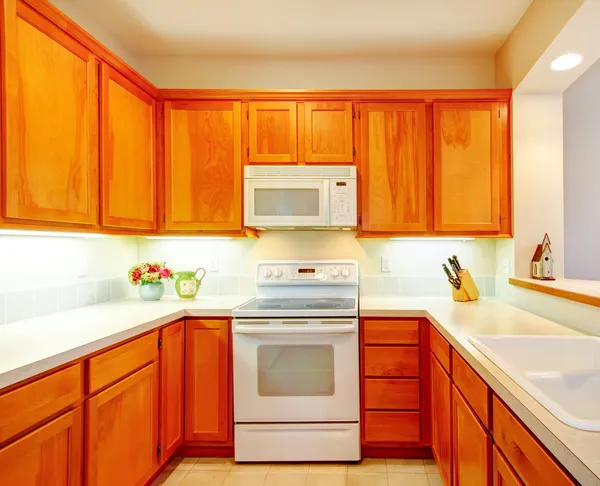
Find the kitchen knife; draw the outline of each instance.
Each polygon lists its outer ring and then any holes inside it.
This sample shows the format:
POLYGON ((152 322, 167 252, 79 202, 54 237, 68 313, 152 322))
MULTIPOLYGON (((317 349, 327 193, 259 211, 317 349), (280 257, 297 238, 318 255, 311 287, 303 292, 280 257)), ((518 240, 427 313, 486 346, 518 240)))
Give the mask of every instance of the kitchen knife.
POLYGON ((462 268, 460 264, 456 255, 453 255, 453 259, 455 263, 458 268, 459 271, 463 269, 462 268))
POLYGON ((460 289, 460 283, 452 274, 448 268, 446 264, 442 264, 442 266, 447 276, 449 281, 457 290, 460 289))
POLYGON ((448 258, 448 261, 452 269, 455 273, 456 274, 456 278, 460 279, 459 267, 457 265, 453 258, 448 258))

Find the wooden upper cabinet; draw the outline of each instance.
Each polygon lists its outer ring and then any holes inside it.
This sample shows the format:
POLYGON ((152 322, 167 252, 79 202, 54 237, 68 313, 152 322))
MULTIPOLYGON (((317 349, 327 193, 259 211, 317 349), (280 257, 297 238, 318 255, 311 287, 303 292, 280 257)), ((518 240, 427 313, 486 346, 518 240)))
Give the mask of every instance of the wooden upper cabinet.
POLYGON ((502 169, 508 162, 503 150, 506 124, 502 117, 506 115, 506 110, 500 110, 500 104, 496 102, 457 102, 453 103, 434 103, 433 111, 434 139, 434 206, 435 210, 434 227, 436 231, 461 232, 498 232, 500 228, 500 182, 502 169))
POLYGON ((155 101, 151 96, 108 65, 103 64, 101 80, 101 119, 102 123, 101 140, 102 151, 101 168, 101 224, 105 226, 139 229, 154 229, 156 222, 155 194, 156 190, 155 159, 155 101))
POLYGON ((451 485, 452 469, 452 455, 451 432, 452 423, 451 418, 451 410, 452 382, 450 377, 433 353, 430 353, 431 373, 431 408, 432 430, 432 450, 445 485, 451 485))
POLYGON ((289 163, 296 163, 297 159, 297 104, 293 102, 249 102, 249 154, 248 159, 250 163, 272 164, 289 163))
POLYGON ((370 103, 361 105, 361 188, 362 230, 379 232, 422 231, 427 230, 427 177, 426 152, 427 148, 425 103, 370 103))
POLYGON ((4 54, 5 104, 3 124, 6 132, 3 217, 61 223, 97 224, 98 218, 98 64, 93 55, 82 45, 35 11, 23 1, 4 1, 4 54))
POLYGON ((0 485, 29 486, 48 485, 57 486, 80 486, 82 482, 82 446, 83 436, 81 408, 77 408, 38 428, 4 448, 0 448, 0 485))
POLYGON ((165 103, 165 230, 176 230, 236 231, 242 229, 242 204, 243 180, 241 154, 241 103, 224 101, 178 101, 165 103))
POLYGON ((300 162, 329 164, 344 163, 353 163, 353 150, 352 102, 320 102, 318 103, 299 103, 298 158, 300 162))

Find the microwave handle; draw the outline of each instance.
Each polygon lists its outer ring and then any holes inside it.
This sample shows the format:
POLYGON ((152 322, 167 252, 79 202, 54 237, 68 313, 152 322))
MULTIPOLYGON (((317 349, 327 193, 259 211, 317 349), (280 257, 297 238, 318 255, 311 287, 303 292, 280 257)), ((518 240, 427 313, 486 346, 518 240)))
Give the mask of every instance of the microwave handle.
POLYGON ((324 326, 315 326, 313 327, 288 325, 284 326, 275 326, 269 325, 265 326, 249 325, 237 325, 233 332, 240 334, 260 334, 264 335, 285 334, 342 334, 356 332, 355 326, 351 324, 346 325, 324 326))

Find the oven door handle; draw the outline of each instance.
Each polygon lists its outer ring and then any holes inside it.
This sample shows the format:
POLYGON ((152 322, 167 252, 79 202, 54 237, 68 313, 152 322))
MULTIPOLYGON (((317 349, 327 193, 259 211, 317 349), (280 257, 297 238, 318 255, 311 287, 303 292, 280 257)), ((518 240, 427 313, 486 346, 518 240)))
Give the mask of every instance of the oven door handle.
POLYGON ((264 335, 285 334, 339 334, 352 333, 357 331, 356 327, 351 324, 346 325, 324 326, 315 326, 311 327, 305 326, 295 326, 291 325, 283 326, 276 326, 238 325, 235 328, 233 332, 240 334, 260 334, 264 335))

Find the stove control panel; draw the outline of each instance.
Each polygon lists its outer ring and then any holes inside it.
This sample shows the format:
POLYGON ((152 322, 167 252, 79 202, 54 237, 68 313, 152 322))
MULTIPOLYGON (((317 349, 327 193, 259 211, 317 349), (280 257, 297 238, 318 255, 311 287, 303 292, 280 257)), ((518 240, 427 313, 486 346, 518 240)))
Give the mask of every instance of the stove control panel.
POLYGON ((270 261, 260 262, 258 266, 257 279, 257 284, 270 286, 283 285, 358 285, 358 265, 356 261, 350 260, 333 260, 329 261, 270 261))

